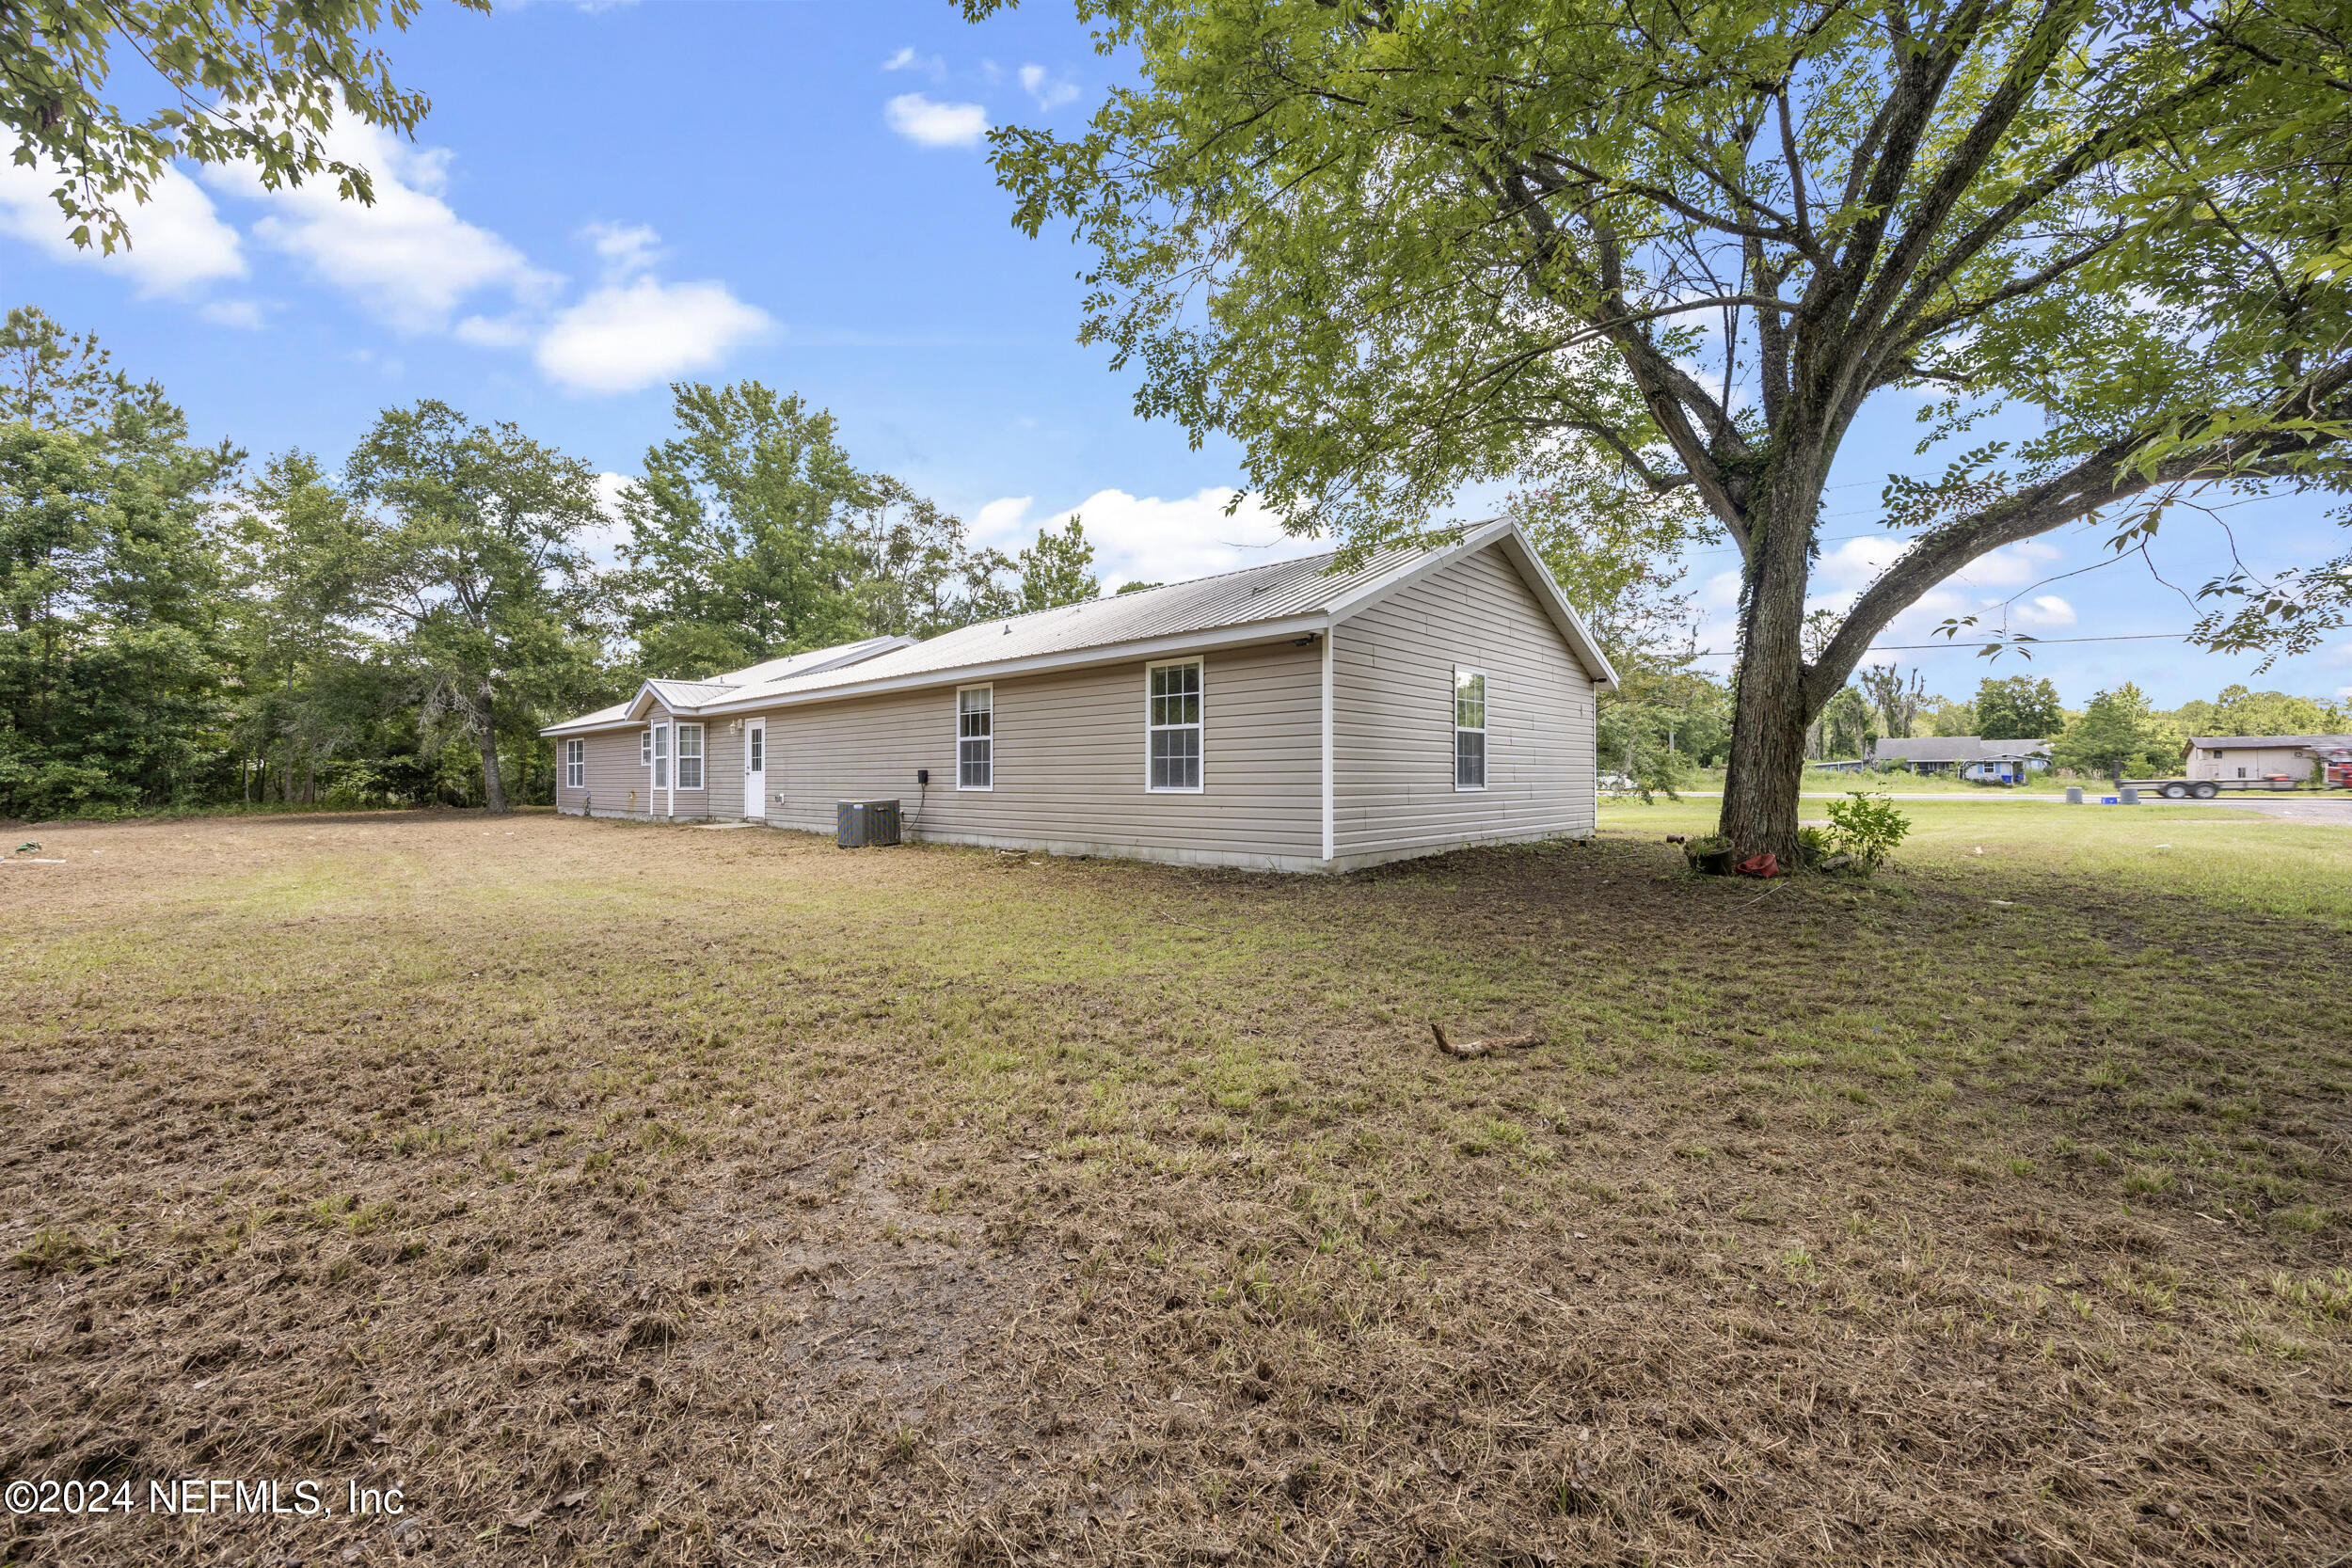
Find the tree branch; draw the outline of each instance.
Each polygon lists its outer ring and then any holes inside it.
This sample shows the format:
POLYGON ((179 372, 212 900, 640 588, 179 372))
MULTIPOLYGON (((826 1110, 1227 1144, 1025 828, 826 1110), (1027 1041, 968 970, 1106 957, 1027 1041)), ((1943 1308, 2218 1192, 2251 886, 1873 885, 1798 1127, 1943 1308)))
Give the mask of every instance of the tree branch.
MULTIPOLYGON (((2313 451, 2341 444, 2333 430, 2259 428, 2215 446, 2190 449, 2150 467, 2132 461, 2152 437, 2140 432, 2109 443, 2059 473, 1921 539, 1855 602, 1826 648, 1804 674, 1804 697, 1808 720, 1845 683, 1869 644, 1892 619, 1931 589, 1986 553, 2084 518, 2111 503, 2163 486, 2294 474, 2313 451)), ((2352 363, 2344 361, 2272 406, 2272 419, 2309 420, 2326 404, 2325 422, 2340 424, 2352 409, 2335 406, 2352 382, 2352 363)))

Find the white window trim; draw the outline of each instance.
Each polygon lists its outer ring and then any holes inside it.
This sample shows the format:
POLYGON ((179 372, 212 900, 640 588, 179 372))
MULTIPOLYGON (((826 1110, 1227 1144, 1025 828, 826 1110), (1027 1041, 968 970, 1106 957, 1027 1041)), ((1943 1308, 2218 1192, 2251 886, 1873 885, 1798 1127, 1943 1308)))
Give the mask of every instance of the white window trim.
POLYGON ((641 732, 641 767, 650 769, 653 758, 652 742, 654 725, 648 724, 641 732))
POLYGON ((653 775, 651 785, 653 789, 675 794, 675 768, 671 741, 670 725, 665 722, 658 722, 651 726, 650 737, 653 775))
POLYGON ((994 776, 993 766, 994 717, 993 682, 961 686, 956 689, 955 706, 955 759, 956 789, 960 792, 993 793, 994 776), (966 738, 961 730, 963 693, 976 690, 989 692, 989 732, 986 737, 989 784, 980 785, 968 785, 963 781, 963 745, 966 738))
POLYGON ((1145 685, 1146 731, 1145 745, 1145 788, 1147 793, 1187 794, 1204 794, 1206 786, 1206 752, 1205 722, 1207 706, 1205 657, 1195 657, 1155 661, 1147 664, 1145 685), (1152 722, 1152 673, 1158 669, 1194 665, 1200 669, 1200 720, 1192 725, 1157 726, 1152 722), (1200 736, 1200 784, 1186 787, 1155 786, 1152 783, 1151 761, 1151 737, 1161 728, 1194 730, 1200 736))
POLYGON ((565 788, 581 789, 585 787, 585 740, 581 738, 570 738, 565 741, 565 788))
POLYGON ((1452 722, 1449 752, 1454 789, 1456 793, 1481 793, 1487 789, 1491 774, 1491 754, 1484 741, 1490 732, 1490 722, 1470 728, 1460 723, 1460 689, 1463 677, 1471 675, 1480 681, 1482 717, 1491 719, 1486 710, 1490 699, 1489 677, 1484 668, 1455 665, 1449 693, 1450 716, 1452 722), (1467 786, 1461 781, 1459 736, 1465 733, 1478 734, 1482 738, 1482 783, 1467 786))
POLYGON ((680 722, 675 725, 675 742, 673 747, 673 768, 676 790, 691 793, 705 793, 708 787, 707 729, 703 723, 680 722), (683 741, 687 730, 694 731, 698 782, 689 786, 677 776, 679 766, 684 761, 683 741))

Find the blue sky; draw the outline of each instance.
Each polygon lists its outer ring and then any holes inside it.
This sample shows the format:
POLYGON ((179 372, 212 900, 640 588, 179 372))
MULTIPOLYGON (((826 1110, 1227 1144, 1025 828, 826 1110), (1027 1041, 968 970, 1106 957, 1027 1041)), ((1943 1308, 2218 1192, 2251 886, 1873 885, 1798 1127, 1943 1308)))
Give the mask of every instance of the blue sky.
MULTIPOLYGON (((1007 121, 1075 128, 1101 96, 1112 71, 1065 8, 1043 0, 974 27, 946 0, 893 5, 654 3, 584 8, 543 0, 486 17, 437 6, 390 44, 403 84, 430 93, 436 106, 413 146, 361 130, 344 145, 377 175, 375 210, 336 203, 327 188, 270 195, 221 170, 174 178, 134 220, 134 251, 104 261, 71 251, 40 181, 0 165, 0 295, 97 331, 127 370, 164 381, 205 438, 230 437, 258 454, 300 445, 339 460, 383 405, 436 395, 479 418, 506 420, 620 476, 668 429, 668 381, 755 376, 833 409, 859 463, 897 474, 961 514, 987 542, 1011 545, 1080 508, 1107 578, 1171 579, 1309 549, 1255 509, 1223 515, 1239 469, 1232 448, 1134 417, 1132 382, 1074 343, 1082 258, 1062 236, 1022 237, 985 163, 984 129, 1007 121)), ((2096 532, 2076 531, 2000 554, 1898 623, 1883 642, 1924 642, 1936 621, 2011 598, 2010 622, 2050 638, 2181 630, 2193 614, 2136 562, 2035 586, 2100 559, 2096 532)), ((2070 705, 2128 677, 2168 706, 2241 679, 2319 696, 2352 690, 2352 639, 2255 678, 2252 663, 2160 641, 2049 645, 2026 667, 2055 677, 2070 705)), ((1867 420, 1840 461, 1817 594, 1834 605, 1866 581, 1893 547, 1870 530, 1880 475, 1915 463, 1907 410, 1894 403, 1867 420)), ((2259 502, 2230 514, 2257 565, 2334 554, 2340 531, 2310 502, 2259 502)), ((2217 528, 2184 518, 2168 526, 2157 564, 2192 593, 2223 561, 2217 528)), ((1689 561, 1715 648, 1737 584, 1730 555, 1689 561)), ((1964 696, 1984 668, 1965 650, 1886 655, 1928 669, 1931 689, 1964 696)))

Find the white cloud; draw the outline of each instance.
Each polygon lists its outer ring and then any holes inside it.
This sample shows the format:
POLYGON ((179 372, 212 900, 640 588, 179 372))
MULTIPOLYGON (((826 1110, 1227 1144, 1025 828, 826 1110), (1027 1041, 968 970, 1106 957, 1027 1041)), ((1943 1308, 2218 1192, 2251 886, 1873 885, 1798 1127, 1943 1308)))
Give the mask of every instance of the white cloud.
POLYGON ((2042 594, 2035 597, 2029 603, 2017 606, 2012 612, 2013 620, 2021 626, 2052 627, 2071 626, 2076 623, 2077 615, 2073 606, 2064 598, 2055 594, 2042 594))
POLYGON ((1956 574, 1953 580, 1971 585, 1988 587, 2019 587, 2048 576, 2047 566, 2062 558, 2062 550, 2040 541, 2026 541, 1981 556, 1956 574))
POLYGON ((766 312, 737 298, 723 282, 704 281, 669 284, 647 275, 609 281, 557 314, 536 347, 535 361, 549 380, 575 392, 606 393, 629 391, 717 365, 734 346, 773 325, 766 312))
POLYGON ((617 562, 620 546, 629 538, 629 530, 622 515, 621 496, 624 489, 635 482, 630 476, 613 472, 601 472, 596 476, 596 486, 602 521, 579 534, 575 541, 597 563, 610 566, 617 562))
POLYGON ((1051 110, 1076 99, 1079 90, 1075 85, 1067 81, 1053 81, 1044 67, 1034 64, 1023 64, 1019 72, 1022 87, 1034 100, 1041 110, 1051 110))
POLYGON ((199 316, 214 325, 247 330, 261 330, 264 325, 263 313, 257 303, 247 300, 213 301, 202 305, 198 309, 199 316))
POLYGON ((1846 591, 1847 600, 1875 578, 1905 552, 1909 543, 1895 536, 1869 535, 1847 539, 1815 563, 1814 576, 1836 589, 1846 591))
POLYGON ((918 71, 936 80, 945 76, 945 64, 940 56, 918 54, 911 45, 901 48, 882 64, 882 71, 918 71))
POLYGON ((884 110, 885 121, 893 131, 920 146, 941 148, 977 145, 990 129, 985 110, 977 103, 941 103, 921 93, 908 93, 889 99, 884 110))
POLYGON ((1329 546, 1321 542, 1284 534, 1279 518, 1251 498, 1229 517, 1225 510, 1235 492, 1217 485, 1180 499, 1139 498, 1118 488, 1098 491, 1074 506, 1040 520, 1028 517, 1033 497, 1004 498, 982 506, 973 521, 975 542, 1009 549, 1027 544, 1041 529, 1059 529, 1073 514, 1081 516, 1106 593, 1128 581, 1178 581, 1317 552, 1329 546))
POLYGON ((1698 602, 1701 608, 1709 611, 1735 611, 1740 601, 1744 580, 1742 573, 1735 569, 1716 573, 1708 578, 1698 590, 1698 602))
POLYGON ((476 294, 494 290, 523 305, 545 302, 562 279, 532 265, 523 253, 495 232, 460 219, 443 198, 452 154, 445 149, 418 149, 381 128, 342 119, 326 137, 331 155, 371 170, 375 198, 372 207, 342 198, 332 178, 315 177, 300 186, 269 192, 247 166, 208 170, 212 184, 264 204, 270 210, 252 229, 256 240, 304 261, 314 273, 399 332, 413 333, 442 331, 458 309, 476 294))
POLYGON ((511 314, 500 317, 469 316, 458 322, 452 333, 459 341, 473 346, 495 349, 512 349, 528 345, 532 340, 536 329, 531 322, 519 315, 511 314))
POLYGON ((648 271, 660 257, 658 232, 650 227, 598 223, 589 225, 585 232, 611 275, 626 277, 648 271))
POLYGON ((247 271, 237 231, 220 219, 205 190, 174 166, 151 185, 150 201, 134 207, 121 198, 133 244, 108 257, 96 247, 77 247, 69 237, 71 228, 50 193, 63 177, 0 159, 0 231, 16 236, 56 261, 95 267, 128 278, 141 297, 188 295, 219 279, 244 277, 247 271))

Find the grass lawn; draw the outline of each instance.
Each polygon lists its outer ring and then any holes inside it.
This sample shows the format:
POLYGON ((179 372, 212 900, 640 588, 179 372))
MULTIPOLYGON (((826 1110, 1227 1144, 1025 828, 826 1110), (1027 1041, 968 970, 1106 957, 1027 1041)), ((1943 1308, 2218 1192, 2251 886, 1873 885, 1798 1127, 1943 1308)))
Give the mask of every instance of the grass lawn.
POLYGON ((42 863, 0 866, 0 1480, 129 1482, 141 1507, 128 1515, 11 1514, 9 1560, 64 1562, 1701 1562, 2315 1563, 2352 1541, 2351 831, 2184 807, 2135 816, 2026 803, 1916 802, 1916 836, 1876 884, 1691 879, 1662 835, 1708 829, 1714 801, 1612 806, 1593 845, 1472 853, 1321 881, 929 847, 849 854, 800 835, 517 816, 326 816, 41 829, 42 863), (316 1481, 326 1516, 151 1515, 150 1479, 316 1481), (1534 1032, 1539 1045, 1469 1061, 1434 1051, 1432 1020, 1459 1037, 1534 1032), (402 1492, 401 1518, 345 1513, 352 1483, 402 1492))

